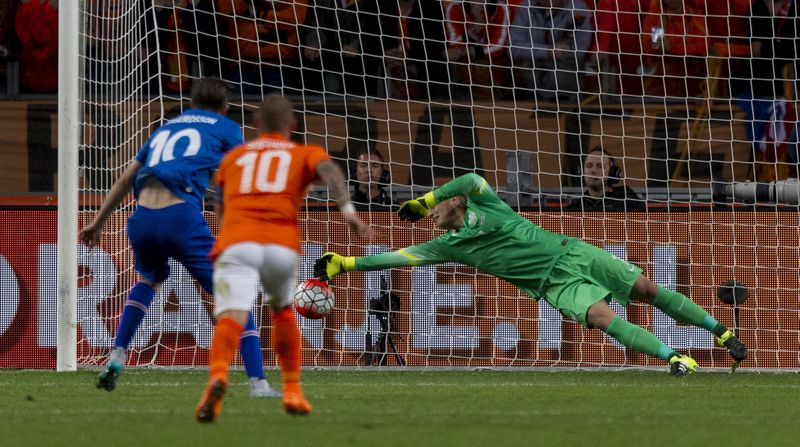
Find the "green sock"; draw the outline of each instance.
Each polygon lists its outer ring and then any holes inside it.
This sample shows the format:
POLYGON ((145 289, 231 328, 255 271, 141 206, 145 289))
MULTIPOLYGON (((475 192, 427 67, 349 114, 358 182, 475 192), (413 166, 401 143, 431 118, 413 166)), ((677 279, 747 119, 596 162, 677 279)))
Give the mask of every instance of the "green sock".
POLYGON ((659 291, 653 300, 652 305, 663 311, 666 314, 679 322, 701 327, 711 332, 716 336, 720 336, 726 332, 727 328, 721 324, 702 308, 682 294, 659 286, 659 291))
POLYGON ((641 327, 624 320, 617 316, 613 319, 604 332, 627 347, 650 356, 659 358, 663 360, 668 361, 671 357, 679 354, 667 346, 654 335, 652 333, 641 327))

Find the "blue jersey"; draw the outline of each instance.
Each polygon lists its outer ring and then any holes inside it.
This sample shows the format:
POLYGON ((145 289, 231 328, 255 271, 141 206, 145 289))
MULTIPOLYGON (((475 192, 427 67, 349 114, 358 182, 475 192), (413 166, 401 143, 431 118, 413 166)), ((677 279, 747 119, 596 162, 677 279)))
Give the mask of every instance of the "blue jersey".
POLYGON ((171 120, 154 132, 140 150, 135 159, 142 164, 134 182, 134 193, 137 198, 141 188, 149 177, 154 176, 176 196, 201 209, 203 199, 210 177, 227 151, 238 145, 243 143, 242 129, 237 123, 217 113, 199 109, 189 109, 177 117, 171 120))

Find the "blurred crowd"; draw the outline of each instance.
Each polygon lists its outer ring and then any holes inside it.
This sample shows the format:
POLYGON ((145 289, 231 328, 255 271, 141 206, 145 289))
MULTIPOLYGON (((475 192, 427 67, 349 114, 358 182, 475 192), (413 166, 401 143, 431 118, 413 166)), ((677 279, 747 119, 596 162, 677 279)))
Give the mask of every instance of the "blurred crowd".
MULTIPOLYGON (((315 95, 443 101, 542 100, 572 105, 604 94, 681 102, 703 98, 732 100, 743 110, 754 152, 763 161, 798 166, 795 100, 800 47, 800 24, 795 0, 273 0, 85 0, 84 29, 86 63, 82 75, 92 95, 112 94, 122 78, 140 85, 144 94, 186 94, 194 77, 215 75, 230 81, 237 95, 254 99, 273 91, 306 97, 315 95)), ((0 79, 6 83, 5 91, 26 94, 55 94, 58 84, 58 0, 0 0, 0 79)), ((779 179, 795 172, 769 174, 779 179)))
MULTIPOLYGON (((138 11, 148 11, 135 21, 112 21, 126 13, 132 2, 91 0, 85 3, 90 17, 86 26, 88 55, 110 52, 126 43, 124 35, 133 27, 144 27, 145 41, 138 42, 149 80, 174 93, 187 88, 193 75, 217 75, 241 85, 241 94, 261 95, 274 90, 421 100, 452 97, 580 100, 581 94, 602 92, 679 98, 702 95, 703 80, 711 73, 729 80, 713 92, 723 96, 785 97, 783 80, 793 75, 797 59, 797 12, 793 0, 459 0, 448 1, 388 0, 144 0, 138 11)), ((20 90, 29 93, 56 92, 58 0, 0 0, 0 58, 18 61, 20 90)), ((86 74, 89 80, 101 81, 113 67, 99 63, 86 74)))

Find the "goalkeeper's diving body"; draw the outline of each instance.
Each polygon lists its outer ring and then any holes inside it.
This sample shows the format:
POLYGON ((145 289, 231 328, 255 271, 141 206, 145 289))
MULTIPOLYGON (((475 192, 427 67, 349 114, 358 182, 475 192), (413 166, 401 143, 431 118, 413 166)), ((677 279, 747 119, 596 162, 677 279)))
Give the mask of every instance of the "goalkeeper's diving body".
POLYGON ((657 285, 643 275, 640 268, 601 249, 578 239, 547 231, 519 215, 497 196, 486 180, 475 174, 466 174, 419 198, 405 202, 398 211, 400 219, 415 221, 429 215, 436 226, 448 232, 430 241, 392 252, 360 257, 347 257, 334 253, 325 253, 314 265, 314 274, 325 281, 347 271, 383 270, 387 268, 456 262, 468 265, 509 282, 536 299, 543 299, 560 312, 588 328, 598 328, 628 348, 668 362, 670 374, 680 377, 695 372, 698 364, 691 357, 677 353, 645 329, 620 318, 608 304, 612 298, 626 306, 633 301, 649 303, 679 322, 704 328, 714 335, 718 344, 726 348, 737 363, 747 358, 747 349, 729 330, 686 296, 657 285))

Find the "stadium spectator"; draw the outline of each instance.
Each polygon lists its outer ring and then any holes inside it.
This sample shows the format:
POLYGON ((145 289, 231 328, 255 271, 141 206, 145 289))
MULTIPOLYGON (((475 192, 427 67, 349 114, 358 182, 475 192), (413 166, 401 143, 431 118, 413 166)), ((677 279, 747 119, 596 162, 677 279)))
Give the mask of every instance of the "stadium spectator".
POLYGON ((193 23, 191 14, 184 14, 190 4, 190 0, 154 0, 154 6, 159 42, 162 48, 161 55, 161 66, 162 84, 167 92, 181 92, 189 89, 191 85, 190 49, 188 43, 191 33, 187 28, 192 27, 193 23))
MULTIPOLYGON (((155 16, 161 46, 163 83, 166 90, 173 92, 188 91, 191 85, 191 76, 197 72, 202 76, 220 76, 219 44, 217 32, 208 30, 217 30, 213 0, 154 0, 155 16)), ((154 42, 150 42, 151 47, 155 48, 154 42)), ((155 33, 149 37, 155 39, 155 33)))
POLYGON ((732 57, 749 56, 751 52, 749 37, 749 12, 753 0, 722 0, 720 1, 706 2, 706 18, 708 35, 714 48, 714 53, 722 57, 732 57))
POLYGON ((313 409, 304 396, 300 385, 302 340, 293 308, 293 297, 296 284, 298 256, 301 246, 298 213, 307 189, 316 178, 324 181, 353 232, 363 236, 371 236, 371 230, 358 217, 351 203, 343 174, 320 146, 301 146, 288 140, 296 125, 292 104, 282 96, 273 93, 265 98, 259 110, 258 125, 262 133, 258 138, 235 149, 222 160, 215 178, 222 189, 221 224, 220 233, 211 255, 216 258, 214 271, 216 324, 209 354, 209 382, 196 410, 196 417, 199 422, 212 422, 219 416, 223 396, 228 383, 228 371, 239 339, 258 292, 259 282, 270 299, 273 328, 273 343, 283 379, 283 406, 288 413, 306 415, 313 409), (253 169, 256 163, 268 169, 253 169))
MULTIPOLYGON (((84 66, 87 88, 99 97, 113 96, 116 92, 115 84, 118 74, 124 71, 122 67, 128 62, 124 45, 119 45, 118 36, 124 28, 121 23, 125 17, 124 5, 118 1, 93 0, 86 6, 91 12, 86 19, 86 44, 84 66)), ((155 48, 156 27, 151 14, 145 14, 143 18, 147 37, 144 44, 140 46, 139 53, 135 53, 131 56, 135 58, 141 57, 145 62, 139 69, 143 79, 151 79, 151 88, 156 92, 161 79, 156 76, 158 52, 149 50, 155 48)))
POLYGON ((560 98, 576 99, 582 84, 582 74, 587 52, 592 41, 592 13, 582 0, 525 0, 518 8, 511 26, 510 35, 511 54, 514 70, 514 77, 517 89, 523 88, 525 92, 535 92, 538 97, 549 100, 560 98))
POLYGON ((798 160, 796 146, 797 132, 796 127, 797 115, 793 99, 795 92, 791 91, 800 66, 800 23, 796 3, 788 0, 756 0, 752 5, 750 15, 750 33, 752 45, 752 56, 745 60, 744 80, 734 84, 739 104, 745 111, 745 118, 748 122, 747 133, 753 143, 756 163, 755 176, 758 181, 780 180, 797 175, 796 168, 798 160))
POLYGON ((12 43, 14 40, 14 10, 17 2, 13 0, 0 0, 0 95, 5 95, 8 89, 7 62, 12 53, 12 43))
POLYGON ((33 93, 56 93, 58 83, 58 0, 20 0, 16 13, 15 22, 15 29, 21 45, 20 70, 20 77, 21 85, 25 91, 33 93))
POLYGON ((706 3, 706 21, 710 45, 713 49, 712 54, 717 57, 708 61, 709 74, 708 78, 712 88, 708 95, 713 99, 718 98, 725 98, 736 95, 731 83, 731 78, 742 84, 737 79, 744 73, 750 72, 748 59, 752 52, 749 35, 749 13, 752 0, 723 0, 706 3))
POLYGON ((789 0, 757 0, 751 5, 749 26, 752 49, 748 63, 749 68, 743 88, 739 90, 758 98, 785 98, 784 85, 784 67, 796 65, 798 53, 799 40, 798 21, 796 4, 789 0))
POLYGON ((447 232, 430 241, 391 252, 361 257, 346 257, 329 251, 315 262, 314 274, 324 280, 332 279, 340 273, 453 262, 468 265, 509 282, 536 299, 543 299, 555 309, 587 328, 598 328, 628 348, 669 362, 671 375, 681 376, 693 373, 698 365, 691 357, 680 354, 667 346, 650 332, 617 316, 609 305, 611 298, 626 306, 634 301, 650 304, 679 322, 704 328, 714 335, 720 345, 725 346, 736 362, 746 359, 748 350, 729 330, 687 297, 677 292, 657 285, 644 276, 641 269, 599 248, 578 239, 547 231, 516 213, 496 195, 485 179, 475 174, 466 174, 419 198, 405 202, 398 211, 399 219, 416 221, 430 214, 434 225, 447 232))
POLYGON ((376 150, 370 150, 359 154, 354 171, 350 176, 354 179, 353 183, 355 187, 352 196, 352 200, 358 209, 369 211, 390 211, 392 208, 392 198, 386 188, 390 181, 390 174, 384 165, 382 156, 380 152, 376 150))
POLYGON ((594 56, 587 60, 586 72, 596 71, 602 76, 607 76, 612 73, 618 72, 620 76, 612 82, 618 85, 608 84, 612 90, 607 93, 614 93, 617 89, 623 93, 640 95, 642 86, 641 78, 637 71, 642 63, 641 25, 641 15, 642 3, 646 2, 645 7, 649 4, 649 0, 598 0, 596 4, 596 10, 594 14, 595 40, 593 44, 594 56))
POLYGON ((421 99, 446 97, 448 93, 448 74, 444 54, 446 49, 442 7, 439 1, 400 0, 396 1, 364 0, 359 9, 359 33, 367 87, 367 95, 403 99, 421 99))
POLYGON ((14 34, 14 20, 12 20, 15 11, 16 1, 12 0, 0 0, 0 59, 4 59, 9 55, 12 38, 14 34))
POLYGON ((222 14, 227 25, 222 44, 229 55, 226 59, 231 62, 228 78, 241 83, 243 94, 263 94, 283 88, 297 87, 301 79, 299 69, 299 26, 304 23, 307 11, 307 0, 284 1, 217 0, 217 14, 222 14))
MULTIPOLYGON (((130 291, 123 310, 113 347, 105 367, 97 376, 96 387, 113 391, 127 359, 127 350, 153 299, 159 286, 170 274, 169 257, 181 262, 206 292, 212 293, 212 265, 208 256, 214 241, 201 210, 201 204, 210 176, 225 152, 242 143, 242 128, 224 116, 227 111, 228 86, 219 79, 205 78, 197 82, 192 91, 191 108, 155 131, 111 188, 93 221, 79 232, 79 240, 90 248, 100 243, 105 223, 132 188, 137 202, 136 210, 128 219, 127 230, 135 260, 135 268, 141 279, 130 291)), ((253 397, 273 397, 277 395, 264 378, 260 340, 251 314, 245 317, 247 329, 238 340, 253 397)))
POLYGON ((326 94, 342 94, 363 96, 365 92, 363 73, 364 69, 360 54, 360 44, 358 38, 358 22, 357 11, 360 1, 352 0, 315 0, 313 6, 309 7, 306 19, 302 50, 304 73, 304 85, 311 90, 316 90, 326 94))
POLYGON ((501 98, 511 93, 507 86, 510 75, 510 64, 508 51, 510 23, 513 6, 519 1, 515 0, 511 6, 503 0, 466 0, 446 2, 445 18, 447 45, 447 59, 450 63, 453 81, 457 84, 457 91, 471 92, 473 98, 479 99, 501 98))
POLYGON ((590 151, 584 158, 582 170, 582 182, 585 190, 581 196, 572 202, 568 208, 569 210, 592 211, 636 211, 645 209, 644 203, 640 196, 629 187, 623 184, 623 173, 613 157, 603 147, 597 146, 590 151))
POLYGON ((650 4, 643 16, 642 33, 642 49, 647 56, 643 58, 642 73, 647 76, 649 88, 644 93, 659 96, 680 98, 699 95, 702 81, 706 74, 706 56, 715 54, 714 48, 710 47, 706 24, 705 2, 700 0, 651 0, 650 4))

